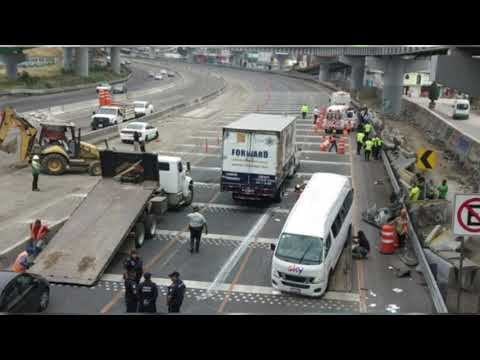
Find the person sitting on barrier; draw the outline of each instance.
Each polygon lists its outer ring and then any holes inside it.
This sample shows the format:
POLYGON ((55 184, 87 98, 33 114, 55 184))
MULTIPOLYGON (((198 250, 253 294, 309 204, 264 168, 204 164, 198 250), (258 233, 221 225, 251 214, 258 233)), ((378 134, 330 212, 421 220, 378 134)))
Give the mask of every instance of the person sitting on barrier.
POLYGON ((404 248, 405 244, 408 234, 408 223, 407 212, 406 208, 402 208, 400 212, 400 216, 398 217, 394 220, 395 224, 396 231, 398 235, 399 245, 400 248, 404 248))
POLYGON ((353 258, 358 259, 366 259, 368 254, 370 250, 370 246, 368 241, 363 231, 359 230, 361 231, 358 231, 357 235, 353 237, 355 243, 352 248, 352 254, 353 258))

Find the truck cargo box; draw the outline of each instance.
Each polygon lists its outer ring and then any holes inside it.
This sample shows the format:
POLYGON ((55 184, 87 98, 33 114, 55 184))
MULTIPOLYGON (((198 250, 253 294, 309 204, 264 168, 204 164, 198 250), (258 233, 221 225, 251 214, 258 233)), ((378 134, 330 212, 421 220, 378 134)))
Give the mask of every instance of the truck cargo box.
POLYGON ((273 195, 283 181, 292 164, 295 153, 296 116, 290 116, 263 114, 250 114, 222 128, 223 130, 223 153, 221 187, 222 191, 235 191, 242 190, 245 194, 254 193, 273 195))

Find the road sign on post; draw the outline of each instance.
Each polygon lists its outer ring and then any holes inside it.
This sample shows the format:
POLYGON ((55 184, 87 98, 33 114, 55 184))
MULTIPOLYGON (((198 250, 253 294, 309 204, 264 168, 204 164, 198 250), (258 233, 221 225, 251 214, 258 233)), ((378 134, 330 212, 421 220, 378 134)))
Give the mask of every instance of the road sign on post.
POLYGON ((430 171, 435 169, 437 157, 437 153, 436 152, 432 150, 428 150, 422 147, 416 152, 417 158, 416 165, 417 169, 424 171, 430 171))
POLYGON ((455 235, 466 236, 476 236, 480 235, 480 194, 456 194, 455 199, 455 204, 453 216, 453 232, 455 235))

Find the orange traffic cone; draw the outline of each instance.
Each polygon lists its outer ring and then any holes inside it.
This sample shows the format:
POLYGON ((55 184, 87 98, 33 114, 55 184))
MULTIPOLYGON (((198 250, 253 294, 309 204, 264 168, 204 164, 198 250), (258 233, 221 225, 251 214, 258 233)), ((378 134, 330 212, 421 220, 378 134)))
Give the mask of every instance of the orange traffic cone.
POLYGON ((395 251, 395 240, 397 236, 394 226, 386 224, 382 226, 381 237, 381 241, 379 249, 379 252, 383 254, 393 254, 395 251))

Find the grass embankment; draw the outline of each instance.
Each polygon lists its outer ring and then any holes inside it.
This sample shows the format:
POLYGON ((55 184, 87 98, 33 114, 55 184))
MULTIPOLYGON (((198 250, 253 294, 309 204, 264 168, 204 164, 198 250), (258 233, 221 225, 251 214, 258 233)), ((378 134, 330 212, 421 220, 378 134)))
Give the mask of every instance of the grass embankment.
POLYGON ((122 73, 119 75, 113 73, 110 68, 95 66, 90 67, 88 77, 81 77, 77 75, 72 71, 67 72, 63 70, 61 62, 63 50, 56 48, 36 48, 34 49, 25 50, 26 56, 37 57, 45 57, 54 56, 60 59, 60 64, 53 64, 40 67, 18 68, 19 75, 18 79, 13 81, 7 79, 5 66, 0 66, 0 90, 8 90, 16 88, 37 89, 47 89, 80 85, 85 84, 95 84, 100 82, 117 80, 125 77, 129 74, 122 68, 122 73))

